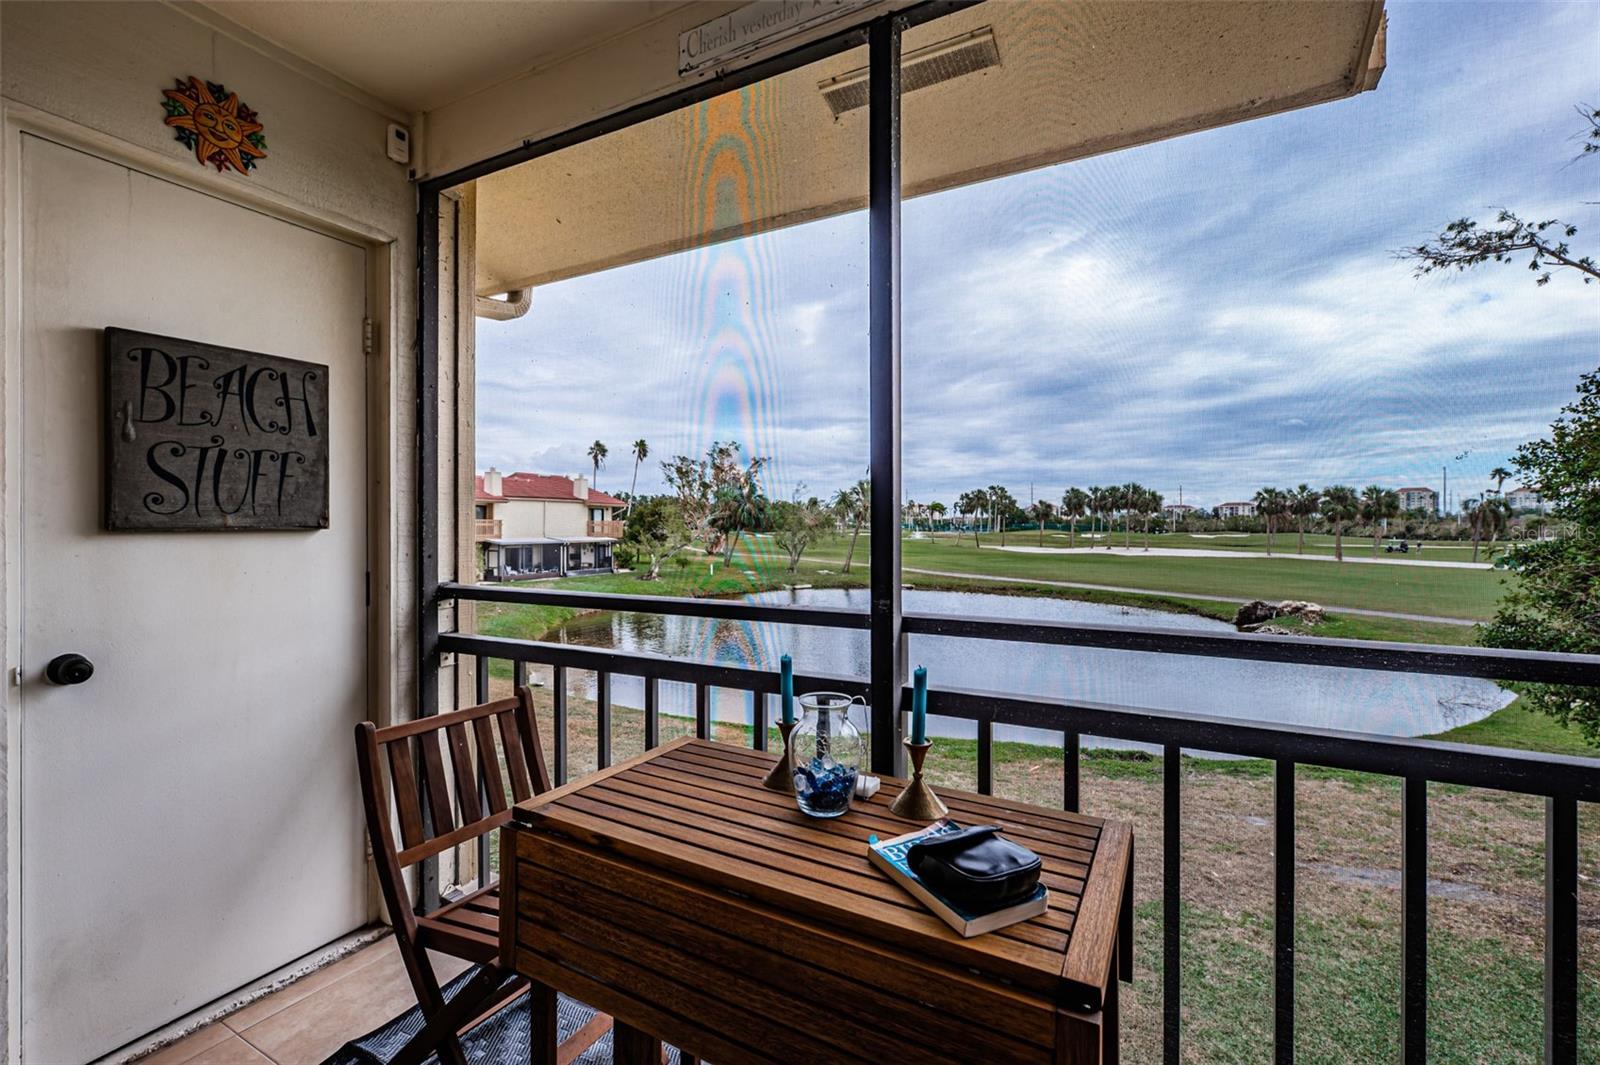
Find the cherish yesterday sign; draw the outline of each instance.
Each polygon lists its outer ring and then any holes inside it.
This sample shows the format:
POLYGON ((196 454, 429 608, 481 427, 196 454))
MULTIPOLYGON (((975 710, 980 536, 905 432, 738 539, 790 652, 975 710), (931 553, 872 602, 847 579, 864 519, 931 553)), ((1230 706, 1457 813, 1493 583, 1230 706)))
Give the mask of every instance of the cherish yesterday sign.
POLYGON ((325 528, 329 525, 328 368, 324 365, 117 328, 104 330, 104 390, 106 421, 105 517, 107 529, 180 531, 325 528))

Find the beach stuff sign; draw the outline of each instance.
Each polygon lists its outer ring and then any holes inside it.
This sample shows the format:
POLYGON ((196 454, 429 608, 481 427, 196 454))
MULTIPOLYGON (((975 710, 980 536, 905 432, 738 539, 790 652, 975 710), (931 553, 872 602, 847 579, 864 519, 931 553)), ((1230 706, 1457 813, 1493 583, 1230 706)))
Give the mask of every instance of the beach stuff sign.
POLYGON ((107 529, 179 531, 325 528, 329 525, 328 369, 325 365, 117 328, 104 330, 104 392, 106 424, 105 517, 107 529))

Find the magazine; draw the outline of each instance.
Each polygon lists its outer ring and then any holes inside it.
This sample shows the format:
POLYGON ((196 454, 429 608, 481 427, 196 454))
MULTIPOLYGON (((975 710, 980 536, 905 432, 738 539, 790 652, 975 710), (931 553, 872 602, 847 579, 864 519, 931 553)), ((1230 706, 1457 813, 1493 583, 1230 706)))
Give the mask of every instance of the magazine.
POLYGON ((1025 900, 993 910, 973 911, 950 902, 935 892, 912 872, 906 861, 906 853, 912 845, 925 838, 959 831, 961 826, 946 818, 921 829, 890 839, 869 844, 869 859, 880 869, 964 937, 969 938, 1002 928, 1045 913, 1048 907, 1049 892, 1041 883, 1025 900))

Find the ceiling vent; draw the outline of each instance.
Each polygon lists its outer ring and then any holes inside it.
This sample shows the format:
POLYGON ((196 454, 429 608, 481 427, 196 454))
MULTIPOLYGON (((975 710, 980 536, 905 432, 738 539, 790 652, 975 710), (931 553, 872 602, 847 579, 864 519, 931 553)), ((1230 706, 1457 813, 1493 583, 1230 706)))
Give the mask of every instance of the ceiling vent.
MULTIPOLYGON (((992 27, 984 27, 950 39, 917 49, 902 57, 902 95, 998 65, 1000 61, 992 27)), ((819 82, 818 88, 836 118, 847 112, 866 107, 869 101, 869 69, 864 67, 819 82)))

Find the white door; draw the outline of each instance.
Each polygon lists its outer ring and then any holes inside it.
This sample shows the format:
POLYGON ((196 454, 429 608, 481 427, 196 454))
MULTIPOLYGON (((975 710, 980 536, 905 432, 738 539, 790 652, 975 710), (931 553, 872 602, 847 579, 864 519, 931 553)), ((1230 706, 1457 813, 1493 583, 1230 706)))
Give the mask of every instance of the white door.
POLYGON ((37 137, 21 138, 23 478, 20 905, 22 1045, 26 1062, 78 1062, 96 1057, 362 924, 366 912, 364 856, 351 730, 366 713, 365 292, 366 252, 357 246, 37 137), (330 528, 313 532, 109 533, 102 531, 101 328, 115 326, 329 364, 330 528), (42 675, 47 662, 69 651, 92 661, 93 678, 74 686, 51 686, 42 675))

